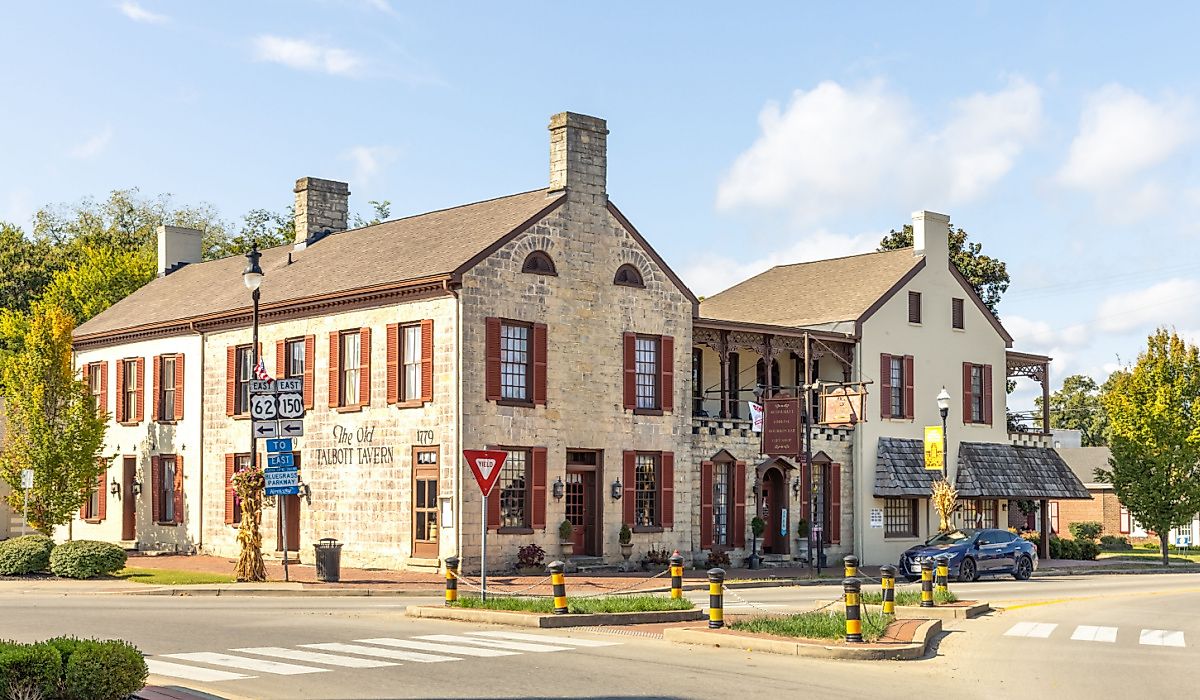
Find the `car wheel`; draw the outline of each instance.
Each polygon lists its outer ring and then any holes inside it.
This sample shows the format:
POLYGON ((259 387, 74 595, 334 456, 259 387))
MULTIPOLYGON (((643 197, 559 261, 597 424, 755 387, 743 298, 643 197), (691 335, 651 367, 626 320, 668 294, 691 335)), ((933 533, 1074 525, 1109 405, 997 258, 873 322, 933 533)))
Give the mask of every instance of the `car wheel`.
POLYGON ((974 559, 967 558, 960 564, 958 582, 972 582, 978 580, 978 572, 974 559))
POLYGON ((1032 574, 1033 568, 1031 559, 1027 556, 1021 556, 1018 560, 1013 575, 1014 578, 1021 581, 1028 580, 1032 574))

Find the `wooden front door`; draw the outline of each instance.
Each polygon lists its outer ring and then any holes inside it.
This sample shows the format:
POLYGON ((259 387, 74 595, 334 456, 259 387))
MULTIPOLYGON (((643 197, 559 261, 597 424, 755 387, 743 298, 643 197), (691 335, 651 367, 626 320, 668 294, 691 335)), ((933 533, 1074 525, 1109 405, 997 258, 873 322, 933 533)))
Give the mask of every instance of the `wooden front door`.
POLYGON ((288 552, 300 552, 300 518, 301 498, 297 496, 277 496, 277 518, 276 551, 283 552, 283 535, 286 527, 288 552), (285 521, 285 509, 286 511, 286 524, 285 521))
POLYGON ((134 485, 136 478, 136 458, 127 456, 123 458, 122 513, 122 541, 132 541, 136 539, 136 505, 137 497, 134 493, 134 485))
POLYGON ((564 496, 566 519, 572 523, 574 551, 575 555, 594 556, 603 556, 602 515, 600 505, 603 501, 598 490, 601 486, 602 455, 598 450, 568 450, 564 496))
POLYGON ((787 512, 788 506, 787 481, 780 469, 773 467, 764 474, 760 486, 760 514, 766 525, 762 539, 762 552, 772 554, 788 554, 790 550, 786 523, 791 514, 787 512))
POLYGON ((413 450, 413 525, 412 548, 413 556, 423 558, 437 558, 439 553, 438 540, 438 495, 439 447, 420 447, 413 450))

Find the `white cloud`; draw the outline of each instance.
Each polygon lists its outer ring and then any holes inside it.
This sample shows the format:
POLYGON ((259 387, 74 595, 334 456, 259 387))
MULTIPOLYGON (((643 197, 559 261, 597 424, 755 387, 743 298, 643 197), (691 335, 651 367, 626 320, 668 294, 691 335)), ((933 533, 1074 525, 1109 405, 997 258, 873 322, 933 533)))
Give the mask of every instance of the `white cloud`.
POLYGON ((399 150, 389 146, 368 146, 358 145, 350 148, 342 157, 354 163, 354 170, 352 183, 357 186, 362 186, 371 180, 380 170, 396 160, 399 155, 399 150))
POLYGON ((340 48, 325 46, 308 40, 268 35, 260 35, 253 40, 256 60, 278 63, 294 69, 321 72, 338 76, 354 76, 360 74, 365 65, 365 60, 356 53, 340 48))
POLYGON ((1137 330, 1146 330, 1159 325, 1175 326, 1182 324, 1190 325, 1200 323, 1200 307, 1195 302, 1200 296, 1200 279, 1172 278, 1138 291, 1117 293, 1109 296, 1099 306, 1095 325, 1102 331, 1117 334, 1128 333, 1137 330))
POLYGON ((791 208, 801 220, 813 220, 867 203, 900 201, 928 206, 941 206, 978 198, 1010 171, 1018 155, 1034 136, 1041 122, 1041 93, 1035 85, 1015 78, 1006 88, 994 93, 977 93, 953 103, 949 119, 939 127, 923 124, 907 98, 889 91, 881 81, 873 81, 859 88, 848 88, 829 80, 808 91, 797 90, 786 107, 771 101, 760 111, 760 137, 736 159, 717 190, 717 208, 727 210, 742 207, 791 208))
POLYGON ((1085 323, 1069 326, 1053 325, 1047 322, 1013 315, 1005 315, 1002 323, 1022 349, 1030 352, 1041 353, 1053 347, 1069 347, 1076 348, 1086 346, 1090 340, 1090 333, 1085 323))
POLYGON ((732 286, 777 265, 838 257, 872 251, 877 247, 880 236, 877 232, 854 235, 840 235, 821 230, 799 239, 787 248, 771 252, 760 258, 744 263, 735 262, 725 257, 710 252, 696 258, 681 269, 681 276, 692 291, 701 296, 709 296, 732 286))
POLYGON ((1196 135, 1193 124, 1194 111, 1190 102, 1169 96, 1155 102, 1120 85, 1113 84, 1104 87, 1089 97, 1081 115, 1079 131, 1071 144, 1067 160, 1057 174, 1057 180, 1065 186, 1096 192, 1103 192, 1126 183, 1135 176, 1167 160, 1196 135))
POLYGON ((102 153, 107 147, 111 141, 114 134, 113 129, 110 124, 83 143, 77 146, 70 151, 70 155, 74 158, 79 159, 90 159, 102 153))
POLYGON ((153 24, 161 24, 170 20, 168 16, 152 12, 141 7, 138 3, 131 0, 126 0, 118 5, 118 9, 127 17, 132 20, 137 22, 153 24))

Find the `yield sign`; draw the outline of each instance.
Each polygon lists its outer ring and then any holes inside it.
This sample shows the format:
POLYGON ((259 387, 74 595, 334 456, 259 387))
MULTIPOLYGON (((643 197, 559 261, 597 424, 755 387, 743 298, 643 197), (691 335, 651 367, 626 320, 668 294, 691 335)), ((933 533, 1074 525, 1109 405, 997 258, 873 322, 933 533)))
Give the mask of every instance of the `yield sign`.
POLYGON ((496 450, 464 450, 464 455, 481 489, 482 494, 486 498, 489 494, 498 480, 503 464, 507 456, 507 452, 496 450))

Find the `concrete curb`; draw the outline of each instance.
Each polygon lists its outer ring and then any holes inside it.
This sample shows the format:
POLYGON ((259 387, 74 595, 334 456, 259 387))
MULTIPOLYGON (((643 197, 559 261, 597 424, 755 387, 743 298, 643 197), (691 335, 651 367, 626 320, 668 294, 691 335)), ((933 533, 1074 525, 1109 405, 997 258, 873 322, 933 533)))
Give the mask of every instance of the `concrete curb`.
MULTIPOLYGON (((917 606, 896 606, 896 619, 930 619, 945 620, 970 619, 985 614, 991 610, 990 604, 986 602, 977 602, 969 606, 961 606, 943 605, 930 608, 924 608, 917 606)), ((874 610, 882 611, 882 606, 867 606, 874 610)))
POLYGON ((127 591, 121 593, 128 595, 219 597, 381 597, 418 596, 441 597, 443 589, 378 589, 356 588, 242 588, 232 587, 198 588, 159 587, 143 591, 127 591))
POLYGON ((470 608, 435 606, 409 606, 404 613, 410 617, 460 621, 543 628, 553 628, 667 623, 691 621, 704 619, 704 611, 700 609, 644 612, 554 615, 470 608))
POLYGON ((744 635, 723 630, 712 630, 705 628, 666 628, 663 633, 666 640, 676 643, 751 651, 812 658, 855 660, 913 660, 924 656, 933 637, 941 632, 941 620, 927 620, 918 627, 912 642, 907 644, 833 645, 796 641, 781 637, 763 637, 744 635))
POLYGON ((1156 565, 1146 565, 1133 568, 1111 568, 1107 567, 1084 569, 1063 568, 1057 569, 1041 569, 1035 572, 1034 576, 1040 577, 1053 576, 1102 575, 1106 574, 1117 575, 1172 574, 1200 573, 1200 565, 1173 565, 1166 568, 1156 565))

